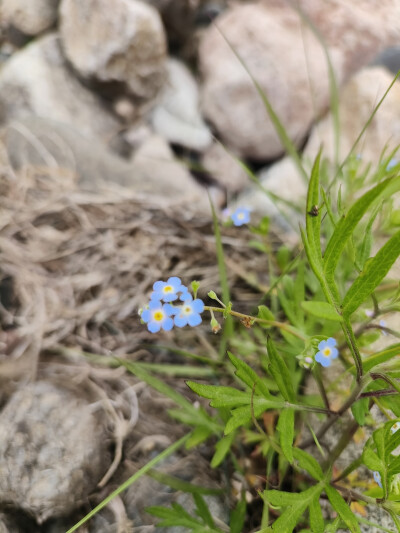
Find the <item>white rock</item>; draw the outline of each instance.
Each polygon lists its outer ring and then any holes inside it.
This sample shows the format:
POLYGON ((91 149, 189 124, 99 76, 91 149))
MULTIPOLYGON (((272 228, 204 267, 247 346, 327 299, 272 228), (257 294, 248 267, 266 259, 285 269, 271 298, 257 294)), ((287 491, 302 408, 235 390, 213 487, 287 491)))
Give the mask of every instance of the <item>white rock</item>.
MULTIPOLYGON (((321 45, 310 29, 300 22, 299 16, 285 0, 265 0, 260 2, 233 6, 217 19, 217 24, 206 31, 199 49, 200 66, 205 80, 202 93, 205 117, 214 124, 224 142, 241 156, 262 160, 276 157, 284 152, 271 121, 268 117, 254 83, 234 52, 238 54, 266 94, 293 142, 299 145, 306 135, 313 121, 329 104, 329 79, 326 59, 321 45)), ((327 3, 316 0, 300 0, 300 5, 319 30, 329 47, 331 60, 339 86, 356 69, 371 61, 378 52, 400 36, 400 28, 394 15, 400 13, 400 0, 391 1, 361 0, 356 3, 345 0, 333 0, 327 3)))
POLYGON ((102 82, 118 83, 126 87, 132 95, 144 100, 150 100, 157 94, 165 80, 166 39, 161 19, 156 9, 137 0, 114 0, 111 7, 109 0, 62 0, 60 8, 60 31, 65 54, 76 70, 85 78, 93 78, 102 82))
MULTIPOLYGON (((393 74, 382 67, 371 67, 362 70, 346 84, 340 94, 339 105, 340 132, 339 137, 339 162, 347 156, 358 136, 367 122, 373 110, 393 80, 393 74)), ((377 165, 385 147, 387 156, 400 144, 400 82, 396 81, 366 131, 355 150, 355 154, 359 154, 363 164, 371 163, 377 165)), ((311 159, 315 158, 321 144, 323 145, 323 157, 333 161, 335 156, 335 137, 332 116, 329 112, 313 129, 304 151, 305 155, 311 159)))
POLYGON ((201 162, 205 170, 211 174, 212 178, 216 179, 229 193, 236 193, 240 191, 250 184, 250 179, 247 174, 233 154, 228 152, 220 143, 214 142, 204 153, 201 162))
POLYGON ((56 22, 59 0, 2 0, 0 8, 0 18, 4 24, 14 27, 26 35, 36 35, 51 27, 56 22))
POLYGON ((202 151, 211 143, 212 139, 211 132, 204 122, 199 111, 199 97, 197 84, 195 79, 187 67, 181 62, 175 59, 170 59, 167 65, 168 77, 158 105, 155 108, 152 114, 152 124, 155 131, 169 141, 195 150, 202 151))
POLYGON ((50 34, 40 38, 13 55, 6 63, 0 71, 0 117, 2 122, 30 115, 50 118, 66 124, 72 125, 83 134, 106 140, 114 135, 120 127, 118 122, 95 95, 80 84, 71 74, 60 51, 58 38, 56 34, 50 34))

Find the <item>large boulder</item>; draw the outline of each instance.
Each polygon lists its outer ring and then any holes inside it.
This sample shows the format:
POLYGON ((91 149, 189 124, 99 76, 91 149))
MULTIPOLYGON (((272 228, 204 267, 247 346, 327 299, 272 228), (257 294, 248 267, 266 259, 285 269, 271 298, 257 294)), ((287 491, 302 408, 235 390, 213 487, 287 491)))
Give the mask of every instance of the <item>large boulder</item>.
MULTIPOLYGON (((266 0, 256 3, 234 5, 217 19, 217 24, 206 31, 199 48, 200 67, 203 74, 203 107, 206 117, 213 123, 224 142, 241 156, 261 160, 273 159, 285 151, 269 118, 251 76, 256 80, 269 99, 292 141, 300 147, 316 117, 328 107, 330 98, 329 78, 326 55, 322 46, 315 34, 286 0, 266 0)), ((400 1, 363 0, 353 3, 342 0, 333 0, 328 3, 317 0, 300 0, 299 5, 322 36, 328 47, 330 58, 339 85, 357 69, 371 61, 378 52, 399 37, 400 29, 396 27, 394 13, 400 13, 400 1)))
POLYGON ((114 90, 126 90, 137 99, 147 101, 155 97, 165 80, 166 38, 160 15, 155 8, 135 0, 115 0, 111 8, 109 0, 63 0, 60 7, 60 30, 64 52, 73 66, 83 78, 110 84, 114 90))
POLYGON ((49 34, 40 38, 13 55, 4 65, 0 72, 0 123, 33 115, 51 119, 73 126, 83 134, 93 138, 107 140, 117 133, 120 127, 119 123, 98 97, 83 86, 71 73, 60 50, 59 41, 57 34, 49 34))
POLYGON ((59 0, 2 0, 0 7, 0 17, 3 24, 11 26, 23 33, 27 35, 36 35, 51 27, 56 22, 59 0))

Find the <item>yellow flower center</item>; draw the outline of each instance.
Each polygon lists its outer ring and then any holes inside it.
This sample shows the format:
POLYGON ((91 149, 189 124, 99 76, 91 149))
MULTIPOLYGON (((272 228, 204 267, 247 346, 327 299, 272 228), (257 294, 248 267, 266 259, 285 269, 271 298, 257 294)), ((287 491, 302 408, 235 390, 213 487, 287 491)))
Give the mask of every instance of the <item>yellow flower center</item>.
POLYGON ((324 353, 322 354, 326 357, 329 357, 331 354, 331 349, 329 348, 325 348, 322 353, 324 353))
POLYGON ((174 290, 172 286, 168 285, 166 286, 165 286, 163 290, 164 292, 165 293, 169 293, 174 291, 172 290, 174 290))
POLYGON ((153 319, 156 321, 162 321, 164 317, 164 313, 161 311, 156 311, 153 315, 153 319))
POLYGON ((245 215, 243 214, 245 213, 242 212, 238 213, 237 218, 241 220, 243 220, 245 215))
POLYGON ((185 306, 183 309, 184 313, 189 314, 193 311, 192 310, 190 306, 185 306))

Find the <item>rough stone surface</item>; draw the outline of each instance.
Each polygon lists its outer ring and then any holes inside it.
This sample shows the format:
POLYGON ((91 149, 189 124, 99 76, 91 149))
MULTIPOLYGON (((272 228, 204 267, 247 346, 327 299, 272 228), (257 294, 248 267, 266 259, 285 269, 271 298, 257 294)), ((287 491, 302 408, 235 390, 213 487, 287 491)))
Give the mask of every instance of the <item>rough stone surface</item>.
MULTIPOLYGON (((373 110, 393 80, 393 75, 383 67, 371 67, 362 70, 346 84, 340 94, 339 103, 340 132, 339 139, 339 161, 346 157, 370 116, 373 110)), ((400 144, 400 82, 396 81, 369 126, 354 152, 359 155, 363 164, 371 163, 377 165, 385 146, 387 155, 400 144)), ((334 159, 335 145, 332 115, 328 113, 313 129, 304 151, 305 155, 311 159, 315 157, 321 144, 323 145, 323 156, 331 160, 334 159)))
POLYGON ((108 462, 104 448, 104 434, 89 405, 76 397, 70 392, 48 382, 40 381, 26 386, 15 393, 0 415, 0 502, 13 504, 34 516, 39 523, 51 517, 68 513, 85 500, 107 469, 108 462))
POLYGON ((43 168, 59 170, 75 175, 80 187, 89 190, 95 190, 108 184, 116 184, 127 188, 132 191, 149 195, 154 199, 163 200, 170 205, 190 202, 194 210, 209 211, 206 190, 196 183, 185 166, 176 161, 166 141, 157 136, 149 137, 135 153, 133 161, 129 162, 108 151, 105 146, 88 137, 84 137, 72 127, 52 121, 31 117, 20 121, 14 121, 3 132, 9 160, 16 171, 25 171, 31 168, 43 168))
MULTIPOLYGON (((301 25, 299 17, 286 0, 263 0, 258 3, 233 6, 217 19, 217 26, 210 27, 203 36, 199 51, 200 64, 204 79, 203 94, 203 104, 205 115, 214 125, 225 142, 242 156, 263 160, 276 157, 282 153, 283 149, 252 80, 234 53, 233 48, 266 93, 292 140, 298 145, 302 142, 313 121, 329 104, 329 79, 326 59, 320 43, 308 28, 301 25)), ((361 1, 356 3, 339 0, 321 3, 317 0, 301 0, 299 5, 318 28, 329 48, 330 57, 339 85, 357 69, 371 61, 379 51, 398 39, 400 30, 396 27, 394 15, 400 12, 400 2, 361 1)))
POLYGON ((203 151, 212 141, 211 132, 204 122, 199 111, 199 95, 196 81, 186 66, 178 60, 170 59, 167 65, 168 78, 159 101, 152 114, 152 124, 155 131, 169 141, 194 150, 203 151))
POLYGON ((14 119, 19 119, 29 115, 34 115, 52 119, 67 124, 72 125, 83 134, 106 141, 118 131, 119 123, 105 107, 99 98, 80 84, 71 74, 60 51, 59 42, 57 34, 50 34, 40 38, 13 55, 0 71, 0 121, 4 122, 14 119))
POLYGON ((2 22, 15 28, 27 35, 36 35, 51 27, 56 22, 59 0, 3 0, 0 7, 0 15, 2 22))
POLYGON ((164 82, 165 76, 166 42, 165 34, 160 16, 154 8, 136 0, 114 0, 112 7, 112 16, 110 16, 110 0, 63 0, 60 7, 60 31, 65 54, 74 67, 83 77, 113 84, 120 84, 134 96, 142 100, 149 100, 155 97, 164 82))

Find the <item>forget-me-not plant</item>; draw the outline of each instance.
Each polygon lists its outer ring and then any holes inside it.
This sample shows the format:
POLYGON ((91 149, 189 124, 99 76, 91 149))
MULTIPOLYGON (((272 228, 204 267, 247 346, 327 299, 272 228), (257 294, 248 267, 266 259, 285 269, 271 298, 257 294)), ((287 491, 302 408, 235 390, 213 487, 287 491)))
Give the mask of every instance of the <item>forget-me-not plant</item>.
POLYGON ((324 367, 330 367, 332 359, 336 359, 338 356, 338 350, 336 347, 336 340, 333 338, 329 338, 326 340, 321 341, 318 345, 319 350, 315 356, 315 360, 319 363, 324 367))

